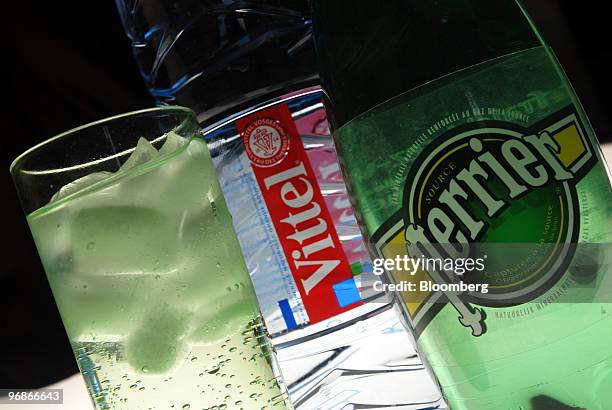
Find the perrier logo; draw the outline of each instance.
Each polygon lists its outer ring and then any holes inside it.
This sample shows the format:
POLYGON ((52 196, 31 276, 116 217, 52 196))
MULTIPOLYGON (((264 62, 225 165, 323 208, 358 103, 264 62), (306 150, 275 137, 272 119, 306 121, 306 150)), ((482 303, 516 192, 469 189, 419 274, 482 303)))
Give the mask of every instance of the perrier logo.
MULTIPOLYGON (((407 176, 402 208, 379 229, 372 239, 380 257, 393 258, 397 255, 459 258, 487 254, 486 269, 480 272, 471 272, 460 279, 465 282, 487 283, 490 292, 459 295, 448 292, 413 292, 402 294, 414 330, 418 336, 432 319, 448 302, 457 310, 459 322, 477 336, 486 332, 486 318, 482 306, 496 307, 517 305, 531 300, 550 289, 565 273, 573 254, 571 243, 575 243, 579 229, 579 217, 575 186, 597 160, 578 116, 571 106, 528 128, 500 121, 477 122, 453 129, 421 153, 407 176)), ((428 280, 442 284, 458 280, 453 272, 438 270, 421 271, 408 278, 404 272, 388 272, 396 280, 428 280)))

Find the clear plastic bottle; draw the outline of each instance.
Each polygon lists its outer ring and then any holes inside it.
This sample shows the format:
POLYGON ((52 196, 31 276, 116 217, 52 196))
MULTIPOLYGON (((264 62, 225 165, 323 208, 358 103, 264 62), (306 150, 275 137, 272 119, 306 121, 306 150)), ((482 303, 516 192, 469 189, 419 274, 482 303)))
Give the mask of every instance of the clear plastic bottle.
POLYGON ((446 408, 436 384, 428 375, 394 309, 381 295, 367 295, 363 290, 371 265, 365 245, 352 211, 331 138, 315 69, 307 1, 224 2, 214 1, 128 3, 118 0, 117 4, 136 57, 149 90, 160 104, 182 104, 195 109, 205 128, 205 134, 234 224, 279 361, 292 400, 297 409, 344 409, 365 406, 413 409, 446 408), (304 303, 304 294, 296 286, 296 272, 288 262, 290 256, 284 250, 282 237, 274 226, 273 199, 262 193, 237 127, 239 120, 267 107, 286 107, 292 116, 284 126, 295 127, 303 148, 300 159, 310 164, 313 174, 307 177, 323 197, 322 207, 331 220, 345 259, 350 266, 349 282, 361 291, 359 300, 336 311, 320 309, 314 314, 304 303))

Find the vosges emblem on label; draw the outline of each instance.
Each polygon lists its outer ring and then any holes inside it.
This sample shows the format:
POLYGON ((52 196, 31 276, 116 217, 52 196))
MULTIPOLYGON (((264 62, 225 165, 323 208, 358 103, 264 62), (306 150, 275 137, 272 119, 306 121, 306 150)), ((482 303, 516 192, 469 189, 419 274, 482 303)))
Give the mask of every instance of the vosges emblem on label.
POLYGON ((290 139, 287 132, 279 121, 272 118, 262 117, 264 118, 257 118, 246 127, 242 134, 245 150, 251 162, 260 166, 272 166, 282 160, 286 155, 289 149, 290 143, 290 139))

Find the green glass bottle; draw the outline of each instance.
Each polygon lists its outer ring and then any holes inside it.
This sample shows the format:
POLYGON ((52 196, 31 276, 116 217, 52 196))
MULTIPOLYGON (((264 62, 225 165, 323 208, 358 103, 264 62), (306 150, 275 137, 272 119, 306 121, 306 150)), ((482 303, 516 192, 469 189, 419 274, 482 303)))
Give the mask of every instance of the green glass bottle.
MULTIPOLYGON (((612 401, 612 307, 610 262, 612 235, 612 190, 594 132, 560 65, 520 5, 515 0, 387 0, 383 2, 315 0, 315 36, 322 85, 326 93, 335 142, 359 220, 375 257, 416 256, 412 249, 426 249, 431 244, 451 244, 464 255, 487 256, 486 269, 459 278, 466 282, 488 284, 489 293, 469 292, 460 295, 428 289, 401 293, 402 313, 452 409, 607 409, 612 401)), ((458 273, 422 270, 409 277, 442 284, 457 281, 458 273)), ((388 274, 395 283, 405 279, 406 274, 392 269, 388 274)))

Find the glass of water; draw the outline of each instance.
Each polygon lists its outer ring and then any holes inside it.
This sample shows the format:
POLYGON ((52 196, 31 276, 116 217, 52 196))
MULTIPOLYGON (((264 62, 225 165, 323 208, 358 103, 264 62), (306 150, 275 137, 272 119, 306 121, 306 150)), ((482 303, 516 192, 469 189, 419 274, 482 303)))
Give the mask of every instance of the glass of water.
POLYGON ((192 111, 178 107, 165 107, 134 112, 106 119, 65 132, 25 152, 12 163, 11 172, 78 364, 97 409, 205 408, 232 409, 289 408, 285 393, 260 315, 257 302, 205 142, 199 138, 200 129, 192 111))

